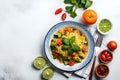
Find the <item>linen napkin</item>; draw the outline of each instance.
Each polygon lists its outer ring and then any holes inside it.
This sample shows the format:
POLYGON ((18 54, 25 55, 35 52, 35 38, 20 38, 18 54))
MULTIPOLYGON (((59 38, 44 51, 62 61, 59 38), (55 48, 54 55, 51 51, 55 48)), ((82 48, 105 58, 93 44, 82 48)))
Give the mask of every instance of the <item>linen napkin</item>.
MULTIPOLYGON (((94 54, 93 53, 93 57, 91 61, 87 66, 80 70, 73 72, 65 72, 61 71, 59 72, 68 78, 73 74, 74 74, 82 78, 85 78, 86 79, 89 75, 93 62, 94 58, 94 54)), ((89 32, 93 35, 94 39, 95 43, 97 38, 97 36, 98 38, 96 28, 91 28, 93 29, 89 29, 89 32)))

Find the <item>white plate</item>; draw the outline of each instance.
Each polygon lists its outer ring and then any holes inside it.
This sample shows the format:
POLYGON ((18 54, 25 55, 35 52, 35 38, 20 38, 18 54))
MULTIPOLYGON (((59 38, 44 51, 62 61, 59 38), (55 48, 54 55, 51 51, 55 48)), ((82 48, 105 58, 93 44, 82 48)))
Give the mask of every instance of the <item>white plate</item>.
POLYGON ((45 54, 48 60, 53 66, 54 67, 61 70, 66 71, 75 71, 81 69, 87 65, 91 60, 93 56, 94 50, 94 40, 91 34, 85 27, 85 26, 79 23, 72 21, 63 21, 65 22, 61 22, 53 26, 48 32, 45 38, 44 42, 44 46, 45 54), (86 36, 88 40, 89 48, 87 57, 83 60, 82 61, 81 63, 78 63, 73 66, 65 65, 61 63, 56 59, 53 58, 52 53, 50 49, 50 46, 51 40, 55 32, 59 29, 65 27, 66 26, 71 26, 79 28, 81 31, 82 29, 82 31, 86 36))

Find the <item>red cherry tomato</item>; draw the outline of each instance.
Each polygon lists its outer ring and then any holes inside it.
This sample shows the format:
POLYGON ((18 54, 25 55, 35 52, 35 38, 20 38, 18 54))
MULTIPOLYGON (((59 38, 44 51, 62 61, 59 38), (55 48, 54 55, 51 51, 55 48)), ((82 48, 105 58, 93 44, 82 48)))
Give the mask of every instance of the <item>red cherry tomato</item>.
POLYGON ((104 56, 109 57, 111 56, 110 53, 108 53, 104 56))
POLYGON ((78 53, 77 52, 73 52, 72 56, 74 57, 78 56, 78 53))
POLYGON ((57 42, 58 46, 62 45, 62 39, 58 39, 57 42))
POLYGON ((104 54, 100 54, 102 55, 100 56, 102 60, 106 61, 104 60, 106 60, 106 56, 104 54))
POLYGON ((106 51, 105 50, 103 54, 107 55, 109 53, 106 51))
POLYGON ((62 20, 64 21, 66 19, 67 15, 66 13, 63 13, 61 17, 62 20))
POLYGON ((75 61, 73 60, 71 60, 67 63, 71 66, 73 66, 75 63, 75 61))
POLYGON ((112 57, 110 56, 106 58, 108 60, 106 61, 111 61, 112 59, 112 57))
POLYGON ((62 8, 58 8, 55 12, 55 15, 59 14, 64 10, 62 8))
POLYGON ((110 41, 108 44, 108 48, 113 51, 114 50, 117 48, 117 42, 115 41, 110 41))

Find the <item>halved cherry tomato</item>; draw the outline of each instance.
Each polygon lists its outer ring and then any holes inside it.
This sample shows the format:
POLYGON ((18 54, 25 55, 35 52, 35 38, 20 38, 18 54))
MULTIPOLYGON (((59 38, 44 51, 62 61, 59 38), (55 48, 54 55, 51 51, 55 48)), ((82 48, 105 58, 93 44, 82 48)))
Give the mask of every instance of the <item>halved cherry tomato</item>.
POLYGON ((63 13, 61 17, 62 20, 64 21, 66 19, 67 15, 66 13, 63 13))
POLYGON ((86 52, 88 51, 87 47, 88 46, 84 45, 83 44, 82 49, 85 53, 86 52))
POLYGON ((56 52, 52 52, 54 57, 54 58, 58 58, 59 56, 60 55, 56 52))
POLYGON ((72 56, 74 57, 79 55, 78 54, 77 52, 73 52, 72 56))
POLYGON ((75 63, 75 61, 73 60, 71 60, 67 63, 71 66, 73 66, 75 63))
POLYGON ((100 58, 101 62, 103 62, 107 63, 111 61, 113 57, 112 53, 108 50, 105 50, 100 53, 100 58))
POLYGON ((117 48, 117 42, 115 41, 110 41, 108 44, 108 48, 113 51, 114 50, 117 48))
POLYGON ((57 43, 59 46, 62 45, 62 39, 58 39, 57 42, 57 43))
POLYGON ((106 61, 104 60, 106 60, 106 56, 104 54, 100 54, 102 55, 100 56, 102 60, 106 61))
POLYGON ((62 8, 58 8, 55 12, 55 15, 59 14, 64 10, 62 8))
POLYGON ((68 27, 66 27, 65 30, 65 32, 70 32, 68 33, 72 32, 72 28, 68 27))
POLYGON ((112 59, 112 57, 110 56, 106 58, 106 60, 111 61, 112 59))

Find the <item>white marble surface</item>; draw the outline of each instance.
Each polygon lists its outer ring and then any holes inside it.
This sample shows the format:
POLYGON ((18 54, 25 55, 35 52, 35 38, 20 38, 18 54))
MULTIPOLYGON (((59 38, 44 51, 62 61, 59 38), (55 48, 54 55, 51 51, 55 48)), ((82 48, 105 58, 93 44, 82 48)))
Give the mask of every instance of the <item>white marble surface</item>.
MULTIPOLYGON (((43 44, 44 38, 48 30, 55 24, 59 22, 61 22, 61 14, 59 15, 54 15, 54 11, 58 8, 60 7, 65 8, 65 3, 64 5, 63 0, 0 0, 0 80, 42 80, 40 76, 42 70, 35 70, 31 65, 33 61, 36 57, 41 55, 44 54, 42 50, 43 50, 43 44)), ((120 5, 120 1, 118 0, 93 0, 94 2, 92 6, 89 8, 96 10, 98 14, 98 21, 103 18, 108 18, 112 21, 113 25, 113 29, 111 33, 108 35, 104 37, 104 42, 105 46, 106 44, 109 40, 116 40, 118 43, 118 48, 114 53, 114 57, 113 61, 109 64, 110 70, 111 70, 109 76, 104 79, 105 80, 119 80, 120 78, 119 73, 120 75, 120 69, 119 71, 120 65, 120 47, 119 49, 120 40, 119 35, 120 37, 120 30, 119 32, 120 22, 119 24, 120 18, 120 9, 119 11, 120 5)), ((84 10, 80 9, 76 12, 80 15, 74 19, 73 19, 68 16, 66 20, 71 20, 79 22, 81 22, 81 15, 83 11, 84 10)), ((55 73, 54 77, 50 80, 68 80, 64 76, 56 72, 55 73)), ((71 76, 69 80, 80 80, 80 78, 75 76, 71 76)), ((97 23, 93 25, 92 26, 92 27, 96 27, 97 23)))

